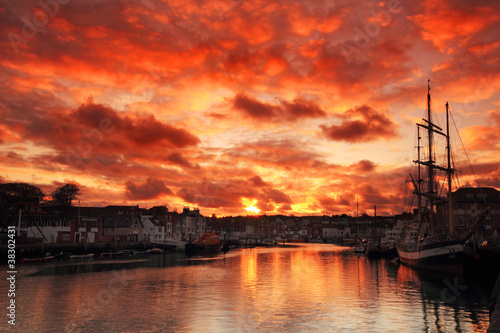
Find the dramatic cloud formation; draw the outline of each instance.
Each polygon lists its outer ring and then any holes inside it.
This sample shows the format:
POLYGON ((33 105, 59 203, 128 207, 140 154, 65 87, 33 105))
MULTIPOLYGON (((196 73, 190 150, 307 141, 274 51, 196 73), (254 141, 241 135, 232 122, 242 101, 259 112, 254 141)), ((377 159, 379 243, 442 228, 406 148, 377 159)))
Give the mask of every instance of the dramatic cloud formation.
POLYGON ((260 187, 264 186, 268 186, 268 182, 267 184, 262 178, 258 176, 255 176, 249 179, 249 181, 255 186, 260 187))
POLYGON ((291 204, 293 203, 291 198, 283 192, 279 190, 275 189, 267 189, 263 191, 265 196, 267 199, 276 203, 291 204))
POLYGON ((465 2, 455 4, 445 1, 441 2, 437 2, 430 0, 425 0, 422 5, 426 9, 423 13, 410 16, 409 19, 421 28, 421 35, 424 40, 431 41, 442 52, 448 53, 455 51, 455 48, 472 38, 477 34, 483 31, 494 23, 498 22, 500 16, 493 7, 486 6, 486 2, 479 6, 474 6, 473 4, 465 2))
POLYGON ((364 105, 346 111, 343 115, 337 116, 344 121, 342 121, 341 125, 321 126, 323 133, 332 140, 344 141, 353 143, 358 142, 368 142, 377 140, 381 138, 387 140, 397 138, 397 125, 387 117, 381 113, 366 105, 364 105))
POLYGON ((154 199, 164 195, 173 195, 172 191, 167 187, 163 181, 159 179, 155 179, 151 177, 148 177, 145 183, 137 184, 132 181, 128 181, 125 183, 127 191, 127 196, 131 199, 135 200, 154 199))
POLYGON ((357 173, 366 173, 374 171, 376 167, 374 163, 372 161, 366 160, 362 160, 357 163, 351 166, 356 170, 357 173))
POLYGON ((281 100, 279 105, 261 102, 242 93, 238 93, 231 102, 234 108, 243 112, 252 118, 264 120, 291 121, 295 121, 301 118, 309 118, 322 117, 326 115, 326 112, 324 111, 316 104, 303 98, 296 98, 291 102, 285 100, 281 100))
MULTIPOLYGON (((442 125, 444 106, 448 100, 457 130, 465 144, 481 185, 499 187, 500 75, 498 60, 500 53, 500 4, 493 0, 477 2, 444 0, 354 2, 345 0, 297 1, 246 1, 212 0, 195 3, 184 1, 69 1, 5 0, 0 6, 0 136, 0 182, 31 182, 50 194, 56 184, 69 182, 81 185, 83 205, 136 204, 147 207, 161 203, 178 210, 187 205, 198 206, 204 215, 245 215, 249 206, 258 208, 262 214, 354 214, 358 201, 359 213, 371 213, 375 204, 379 215, 401 212, 406 189, 405 178, 411 164, 415 138, 414 123, 420 121, 426 109, 427 79, 431 79, 432 106, 436 120, 442 125)), ((473 184, 474 177, 462 172, 463 184, 473 184)), ((456 156, 457 164, 465 164, 466 157, 456 156)))

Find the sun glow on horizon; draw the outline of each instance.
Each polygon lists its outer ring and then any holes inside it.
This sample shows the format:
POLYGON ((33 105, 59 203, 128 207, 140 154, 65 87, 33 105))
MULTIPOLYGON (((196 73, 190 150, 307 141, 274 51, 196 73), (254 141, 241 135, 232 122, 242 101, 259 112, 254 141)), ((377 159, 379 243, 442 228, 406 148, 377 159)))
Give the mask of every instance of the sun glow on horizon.
POLYGON ((260 209, 259 209, 253 205, 251 205, 245 208, 246 211, 258 214, 260 211, 260 209))

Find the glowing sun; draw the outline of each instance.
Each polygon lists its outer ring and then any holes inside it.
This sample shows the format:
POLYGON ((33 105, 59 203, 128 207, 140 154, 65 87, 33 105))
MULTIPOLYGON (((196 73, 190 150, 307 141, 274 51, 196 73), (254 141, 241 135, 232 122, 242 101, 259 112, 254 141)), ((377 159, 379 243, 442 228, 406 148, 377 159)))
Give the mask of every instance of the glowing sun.
POLYGON ((245 208, 245 210, 251 212, 255 213, 259 213, 260 211, 259 209, 252 205, 248 206, 250 207, 245 208))

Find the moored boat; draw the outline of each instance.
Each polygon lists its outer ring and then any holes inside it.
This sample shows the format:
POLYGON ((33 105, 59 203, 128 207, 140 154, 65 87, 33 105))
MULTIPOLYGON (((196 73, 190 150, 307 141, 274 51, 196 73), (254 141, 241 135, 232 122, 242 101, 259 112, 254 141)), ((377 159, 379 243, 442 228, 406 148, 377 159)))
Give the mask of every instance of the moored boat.
POLYGON ((55 257, 56 256, 44 256, 46 257, 30 258, 21 258, 21 262, 24 263, 40 263, 54 261, 55 257))
POLYGON ((86 259, 90 259, 94 257, 94 253, 87 253, 85 254, 75 254, 69 255, 69 259, 76 260, 86 259))
POLYGON ((221 249, 221 250, 224 254, 230 251, 230 247, 228 242, 225 242, 221 249))
POLYGON ((185 245, 185 253, 204 253, 217 252, 222 248, 222 243, 213 230, 209 232, 206 232, 195 241, 193 243, 189 243, 185 245))
POLYGON ((111 251, 107 252, 103 252, 101 255, 101 257, 114 257, 123 256, 124 253, 121 251, 111 251))
POLYGON ((428 84, 427 105, 427 119, 423 119, 424 123, 417 125, 417 158, 414 162, 417 167, 416 175, 410 174, 410 180, 414 187, 413 194, 417 196, 418 231, 412 234, 408 233, 403 239, 396 243, 397 252, 402 263, 416 268, 462 275, 465 261, 465 243, 471 235, 473 230, 487 214, 488 208, 469 227, 465 233, 461 234, 454 232, 452 190, 452 176, 456 171, 452 168, 449 123, 449 110, 448 103, 446 103, 446 130, 442 129, 432 121, 430 88, 428 84), (446 153, 447 166, 437 165, 434 138, 435 134, 441 135, 446 143, 446 153), (438 205, 442 207, 447 206, 444 211, 448 220, 448 233, 439 234, 436 232, 439 215, 436 210, 438 205), (439 172, 446 174, 447 188, 439 183, 436 177, 439 172), (427 149, 421 153, 421 138, 420 129, 426 132, 425 134, 427 149), (448 191, 446 196, 438 195, 438 189, 448 191))
POLYGON ((151 248, 146 251, 147 254, 163 254, 164 252, 164 250, 159 248, 151 248))
POLYGON ((62 251, 58 254, 53 255, 55 256, 55 260, 68 260, 70 256, 70 253, 65 253, 62 251))
POLYGON ((366 250, 366 246, 364 245, 358 244, 360 245, 357 245, 353 247, 353 251, 357 253, 364 253, 366 250))
POLYGON ((165 249, 169 248, 170 249, 178 251, 185 251, 185 246, 187 242, 170 238, 166 238, 162 241, 153 242, 151 243, 155 246, 160 246, 164 248, 165 249))
POLYGON ((398 253, 395 244, 381 244, 381 257, 388 260, 392 260, 398 257, 398 253))
POLYGON ((371 259, 377 259, 381 258, 382 254, 380 244, 370 244, 367 246, 366 253, 367 257, 371 259))
POLYGON ((356 244, 358 242, 354 239, 350 238, 342 238, 342 245, 345 246, 351 246, 356 244))

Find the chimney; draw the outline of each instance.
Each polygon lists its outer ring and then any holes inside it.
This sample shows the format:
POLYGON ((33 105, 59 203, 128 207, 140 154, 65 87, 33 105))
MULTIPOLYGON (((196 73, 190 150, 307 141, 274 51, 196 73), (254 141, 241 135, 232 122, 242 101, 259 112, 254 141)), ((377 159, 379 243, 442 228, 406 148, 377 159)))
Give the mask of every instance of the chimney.
POLYGON ((376 217, 376 205, 374 205, 374 217, 376 217))

